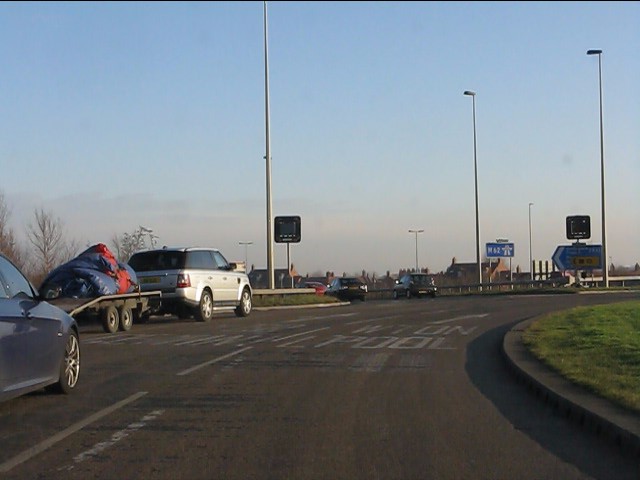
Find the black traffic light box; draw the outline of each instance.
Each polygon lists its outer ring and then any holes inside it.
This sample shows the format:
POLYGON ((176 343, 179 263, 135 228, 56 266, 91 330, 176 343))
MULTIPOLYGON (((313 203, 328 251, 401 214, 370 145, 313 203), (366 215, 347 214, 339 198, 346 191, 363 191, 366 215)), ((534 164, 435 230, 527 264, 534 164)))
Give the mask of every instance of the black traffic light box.
POLYGON ((573 240, 584 239, 589 239, 591 235, 590 232, 590 216, 579 215, 577 216, 568 216, 566 219, 566 233, 567 239, 573 240))
POLYGON ((274 229, 275 231, 275 243, 299 243, 301 239, 301 220, 299 216, 277 216, 275 219, 274 229))

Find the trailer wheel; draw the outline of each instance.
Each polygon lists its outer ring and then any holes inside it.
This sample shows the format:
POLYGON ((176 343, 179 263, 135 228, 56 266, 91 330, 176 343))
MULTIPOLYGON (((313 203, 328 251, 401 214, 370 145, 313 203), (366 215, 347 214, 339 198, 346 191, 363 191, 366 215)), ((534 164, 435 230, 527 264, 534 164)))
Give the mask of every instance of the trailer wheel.
POLYGON ((122 306, 119 311, 119 329, 122 331, 128 331, 132 328, 133 322, 133 312, 131 308, 126 306, 122 306))
POLYGON ((102 316, 102 320, 103 330, 108 333, 116 333, 119 327, 120 321, 118 310, 115 306, 112 305, 101 310, 102 316))

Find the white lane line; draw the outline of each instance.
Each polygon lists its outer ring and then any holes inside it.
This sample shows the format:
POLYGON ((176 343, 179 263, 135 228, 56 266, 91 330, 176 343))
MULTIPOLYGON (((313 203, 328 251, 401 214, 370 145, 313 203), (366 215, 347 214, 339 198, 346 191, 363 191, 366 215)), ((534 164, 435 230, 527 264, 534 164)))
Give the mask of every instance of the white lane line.
POLYGON ((88 425, 109 414, 137 400, 149 392, 139 392, 115 404, 100 411, 73 425, 44 441, 26 450, 9 460, 0 465, 0 473, 6 473, 16 466, 26 461, 48 449, 59 442, 88 425))
POLYGON ((59 470, 72 470, 74 466, 89 458, 95 457, 104 451, 130 435, 143 428, 151 421, 164 413, 164 410, 155 410, 144 416, 138 421, 130 424, 124 429, 113 434, 109 440, 100 442, 96 444, 90 449, 83 452, 73 458, 74 465, 59 470))
POLYGON ((306 335, 320 331, 329 329, 331 327, 324 327, 316 329, 295 334, 294 334, 283 337, 272 339, 272 342, 278 342, 284 340, 301 336, 306 335))
POLYGON ((192 373, 195 371, 218 362, 234 356, 252 348, 254 348, 249 346, 230 353, 203 363, 196 365, 181 372, 177 373, 177 376, 184 376, 192 373))
POLYGON ((311 335, 313 336, 304 337, 300 339, 297 339, 287 343, 281 344, 276 347, 281 348, 282 348, 286 347, 309 340, 315 338, 315 335, 311 335))
POLYGON ((474 318, 482 318, 488 316, 488 314, 484 313, 486 314, 479 314, 465 315, 452 318, 433 322, 433 324, 442 324, 456 321, 469 319, 474 318))
POLYGON ((389 320, 395 318, 401 318, 401 316, 399 315, 389 315, 391 316, 376 317, 363 320, 359 320, 346 323, 345 325, 350 325, 348 326, 355 325, 364 323, 368 323, 383 320, 389 320))

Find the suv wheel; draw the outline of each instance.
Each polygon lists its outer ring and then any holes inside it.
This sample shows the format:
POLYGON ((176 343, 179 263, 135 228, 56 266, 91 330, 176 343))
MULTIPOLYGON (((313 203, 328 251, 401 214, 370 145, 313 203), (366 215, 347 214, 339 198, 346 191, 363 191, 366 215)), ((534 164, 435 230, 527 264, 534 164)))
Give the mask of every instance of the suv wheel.
POLYGON ((196 320, 203 322, 207 322, 211 320, 213 316, 213 299, 211 294, 209 290, 203 290, 200 301, 199 306, 196 312, 196 320))
POLYGON ((412 297, 411 291, 408 288, 406 291, 406 298, 409 299, 412 297))
POLYGON ((397 290, 393 290, 392 296, 394 300, 397 300, 399 297, 397 290))
POLYGON ((252 300, 250 291, 246 287, 242 293, 240 303, 236 308, 235 311, 236 316, 241 317, 245 317, 249 315, 251 311, 252 307, 252 300))

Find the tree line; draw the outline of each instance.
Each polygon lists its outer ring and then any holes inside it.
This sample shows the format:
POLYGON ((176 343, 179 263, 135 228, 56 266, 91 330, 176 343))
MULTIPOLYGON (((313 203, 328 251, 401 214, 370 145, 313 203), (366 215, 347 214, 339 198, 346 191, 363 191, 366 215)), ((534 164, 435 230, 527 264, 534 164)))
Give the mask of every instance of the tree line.
MULTIPOLYGON (((75 257, 91 245, 66 236, 63 221, 51 211, 46 210, 42 207, 34 208, 32 220, 25 225, 25 232, 26 242, 19 240, 17 233, 10 224, 11 210, 6 200, 4 192, 0 191, 0 252, 20 268, 34 285, 39 286, 49 272, 75 257)), ((126 262, 136 250, 155 247, 157 238, 150 229, 140 226, 131 233, 114 234, 108 246, 119 261, 126 262)))

